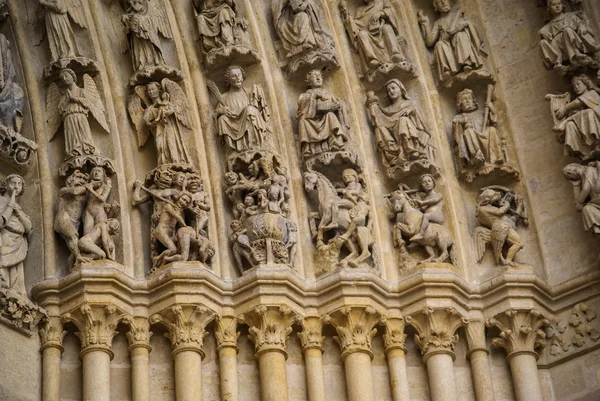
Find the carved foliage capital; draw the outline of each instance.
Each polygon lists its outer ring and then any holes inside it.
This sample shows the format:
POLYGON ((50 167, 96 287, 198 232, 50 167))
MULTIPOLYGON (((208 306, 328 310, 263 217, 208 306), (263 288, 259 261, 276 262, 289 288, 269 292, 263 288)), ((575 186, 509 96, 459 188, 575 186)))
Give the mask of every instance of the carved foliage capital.
POLYGON ((228 347, 238 349, 237 342, 240 335, 240 332, 237 331, 238 319, 233 316, 217 316, 215 326, 215 335, 218 348, 228 347))
POLYGON ((383 335, 384 344, 386 352, 390 351, 394 349, 400 349, 406 352, 406 348, 405 341, 406 343, 405 324, 405 319, 397 317, 382 317, 381 322, 385 327, 386 331, 383 335))
POLYGON ((214 319, 215 313, 206 308, 198 306, 187 306, 175 305, 166 311, 156 315, 151 316, 150 321, 151 324, 161 323, 168 328, 168 333, 165 335, 170 339, 174 354, 184 351, 194 351, 200 353, 204 358, 203 345, 204 337, 209 334, 205 329, 207 324, 214 319))
POLYGON ((475 351, 484 351, 488 353, 490 352, 487 348, 485 337, 485 321, 476 319, 471 319, 466 326, 465 330, 468 349, 468 355, 475 351))
POLYGON ((69 313, 64 314, 61 318, 64 323, 69 322, 73 322, 79 331, 76 334, 80 339, 82 354, 94 350, 101 350, 108 353, 112 357, 114 356, 111 350, 113 337, 117 334, 116 329, 119 322, 125 319, 126 315, 113 304, 93 304, 85 303, 75 310, 69 313))
POLYGON ((287 357, 286 350, 286 342, 289 335, 292 331, 292 325, 296 320, 296 316, 290 308, 285 306, 266 306, 262 305, 257 307, 252 311, 245 315, 245 319, 249 326, 249 338, 254 342, 257 355, 269 351, 278 351, 284 353, 287 357))
POLYGON ((322 334, 323 324, 323 319, 315 316, 309 316, 311 317, 306 317, 300 320, 303 330, 297 334, 301 342, 303 350, 314 348, 321 350, 323 353, 323 343, 325 338, 322 334))
POLYGON ((377 331, 375 327, 380 321, 380 315, 373 307, 353 307, 347 306, 333 313, 327 320, 330 323, 334 326, 337 332, 338 336, 334 337, 340 346, 342 353, 342 358, 346 357, 349 353, 360 352, 369 354, 372 359, 373 355, 371 349, 371 342, 377 331))
POLYGON ((67 333, 67 331, 63 330, 63 325, 60 317, 56 316, 50 316, 44 318, 41 323, 41 326, 39 330, 39 334, 41 339, 41 349, 42 351, 47 348, 58 348, 61 352, 64 351, 63 344, 62 346, 64 337, 67 333))
POLYGON ((486 322, 487 327, 497 327, 500 331, 499 337, 492 339, 492 345, 496 347, 501 347, 505 349, 508 354, 507 358, 523 353, 529 353, 538 358, 537 351, 545 347, 545 340, 546 335, 543 328, 550 324, 550 320, 544 317, 541 312, 535 309, 521 310, 509 309, 486 322))
POLYGON ((11 324, 11 325, 20 329, 24 329, 31 332, 40 321, 47 313, 44 309, 34 304, 23 294, 4 288, 0 288, 0 317, 11 324))
POLYGON ((455 334, 459 327, 467 325, 468 321, 460 316, 459 312, 454 308, 447 308, 435 309, 430 307, 426 307, 420 312, 411 316, 406 316, 406 322, 416 329, 415 341, 421 350, 422 355, 426 358, 431 355, 441 352, 448 353, 454 357, 454 349, 459 340, 458 335, 455 334))
POLYGON ((149 319, 142 317, 133 317, 129 316, 124 319, 124 322, 128 324, 130 329, 126 334, 128 339, 129 345, 130 350, 135 348, 142 347, 151 350, 150 343, 150 339, 153 333, 150 330, 149 319))

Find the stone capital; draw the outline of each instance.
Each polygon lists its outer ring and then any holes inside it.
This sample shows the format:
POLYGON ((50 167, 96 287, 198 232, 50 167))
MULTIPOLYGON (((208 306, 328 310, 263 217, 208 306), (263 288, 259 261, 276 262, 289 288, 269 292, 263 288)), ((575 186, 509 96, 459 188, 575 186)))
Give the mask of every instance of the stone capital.
POLYGON ((75 310, 69 313, 64 314, 61 318, 63 323, 70 322, 74 323, 78 330, 76 334, 80 338, 81 348, 80 356, 92 351, 102 351, 108 353, 112 359, 114 355, 111 349, 113 337, 117 334, 116 329, 118 324, 126 318, 125 312, 120 311, 114 304, 93 304, 85 303, 75 310))
POLYGON ((238 323, 238 319, 233 316, 217 316, 214 328, 214 331, 217 345, 217 349, 223 348, 225 347, 234 348, 238 351, 238 346, 237 344, 240 334, 237 330, 238 323))
POLYGON ((459 338, 456 332, 460 327, 468 324, 467 320, 460 316, 459 312, 454 308, 444 308, 436 309, 429 307, 425 307, 421 312, 406 317, 406 322, 416 329, 415 342, 421 350, 425 363, 430 356, 441 353, 448 354, 455 358, 454 350, 459 338))
POLYGON ((338 336, 334 337, 340 346, 342 354, 341 355, 342 359, 352 353, 358 352, 367 353, 372 359, 371 342, 377 331, 375 327, 379 324, 381 315, 372 307, 353 307, 347 306, 331 314, 327 321, 334 326, 337 332, 338 336))
POLYGON ((124 322, 129 326, 130 330, 126 334, 129 344, 129 350, 140 347, 148 349, 151 352, 150 339, 153 333, 150 330, 149 318, 141 317, 133 317, 129 316, 124 318, 124 322))
POLYGON ((485 337, 485 321, 478 319, 471 319, 465 329, 467 344, 468 347, 467 356, 468 359, 472 353, 476 351, 483 351, 489 354, 489 350, 487 347, 485 337))
POLYGON ((406 348, 405 341, 406 343, 405 324, 405 319, 398 317, 387 317, 385 316, 381 318, 381 323, 385 328, 385 334, 383 334, 384 345, 386 353, 392 350, 396 349, 400 349, 406 353, 406 348))
POLYGON ((254 343, 257 357, 264 352, 275 351, 283 353, 287 359, 286 346, 286 342, 289 335, 292 331, 292 325, 296 320, 296 316, 290 308, 285 306, 267 306, 261 305, 245 315, 246 322, 249 326, 249 337, 254 343))
POLYGON ((64 336, 68 333, 63 328, 63 324, 59 316, 48 316, 43 319, 39 330, 39 334, 41 339, 41 345, 40 350, 42 351, 47 348, 57 348, 62 352, 64 351, 63 342, 64 336))
POLYGON ((522 354, 529 354, 535 356, 536 360, 539 356, 538 351, 545 347, 545 339, 546 335, 543 327, 550 324, 550 320, 543 316, 541 312, 535 309, 515 310, 517 309, 509 309, 486 321, 487 327, 497 327, 500 331, 500 335, 492 340, 492 345, 496 347, 501 347, 505 349, 507 353, 507 360, 511 359, 515 356, 522 354))
POLYGON ((209 334, 205 329, 207 324, 214 319, 215 313, 204 307, 192 305, 175 305, 167 310, 158 314, 154 314, 150 319, 150 324, 162 324, 168 329, 168 333, 164 334, 171 340, 173 355, 183 351, 190 351, 199 352, 204 359, 203 343, 204 337, 209 334))
POLYGON ((303 330, 297 334, 301 342, 303 350, 305 350, 313 348, 318 349, 323 353, 323 343, 325 338, 322 334, 323 324, 322 318, 315 316, 310 316, 301 319, 300 322, 302 326, 303 330))

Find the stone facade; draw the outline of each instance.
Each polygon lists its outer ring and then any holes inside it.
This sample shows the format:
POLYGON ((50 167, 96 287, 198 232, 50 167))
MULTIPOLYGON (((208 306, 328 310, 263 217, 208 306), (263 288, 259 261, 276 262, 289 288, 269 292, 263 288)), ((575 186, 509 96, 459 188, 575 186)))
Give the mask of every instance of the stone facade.
POLYGON ((600 274, 597 246, 600 225, 600 3, 587 0, 0 0, 0 345, 0 401, 303 401, 461 401, 590 401, 600 399, 600 274))

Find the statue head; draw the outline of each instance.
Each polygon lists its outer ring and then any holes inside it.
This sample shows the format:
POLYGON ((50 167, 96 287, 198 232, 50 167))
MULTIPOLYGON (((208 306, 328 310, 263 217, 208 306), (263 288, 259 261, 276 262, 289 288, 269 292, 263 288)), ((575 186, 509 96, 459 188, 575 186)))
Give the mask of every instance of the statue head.
POLYGON ((195 174, 189 174, 186 180, 187 182, 187 188, 190 192, 195 193, 201 192, 203 189, 203 185, 201 177, 195 174))
POLYGON ((549 13, 554 16, 562 14, 565 10, 565 7, 564 0, 547 0, 547 8, 549 13))
POLYGON ((129 13, 139 13, 143 12, 147 10, 147 0, 126 0, 126 12, 129 13))
POLYGON ((177 197, 176 205, 181 208, 185 208, 185 207, 189 206, 192 201, 192 196, 189 192, 185 191, 181 191, 178 198, 177 197))
POLYGON ((4 179, 0 185, 0 194, 4 195, 5 194, 12 195, 14 192, 15 198, 20 196, 24 193, 25 187, 25 183, 23 177, 17 174, 10 174, 4 179))
POLYGON ((83 185, 84 183, 88 182, 89 178, 89 176, 79 170, 75 170, 66 180, 65 183, 67 187, 74 187, 83 185))
POLYGON ((185 187, 187 179, 186 174, 182 172, 177 172, 173 177, 173 184, 178 187, 182 187, 181 188, 185 187))
POLYGON ((238 220, 233 220, 230 224, 230 228, 231 228, 233 232, 237 232, 241 227, 241 222, 238 220))
POLYGON ((92 169, 90 173, 90 181, 93 181, 100 182, 104 181, 106 177, 106 173, 104 169, 101 167, 97 166, 93 168, 92 169))
POLYGON ((109 233, 109 235, 116 235, 120 234, 121 230, 120 222, 116 219, 112 218, 107 220, 107 225, 109 233))
POLYGON ((314 70, 309 71, 306 76, 305 81, 311 89, 312 88, 321 88, 323 85, 323 78, 321 70, 317 69, 312 69, 314 70))
POLYGON ((573 77, 572 80, 572 84, 574 92, 579 96, 583 94, 594 87, 592 80, 585 74, 581 74, 573 77))
POLYGON ((493 189, 487 188, 478 196, 478 203, 481 205, 486 205, 491 204, 501 199, 501 193, 493 189))
POLYGON ((387 89, 387 94, 391 101, 393 102, 400 98, 409 99, 406 89, 402 83, 399 79, 392 79, 387 81, 385 85, 386 91, 387 89))
POLYGON ((436 182, 434 176, 431 174, 424 174, 420 176, 419 181, 420 186, 422 190, 427 192, 432 190, 435 188, 436 182))
POLYGON ((76 83, 77 79, 76 73, 72 69, 66 68, 62 69, 59 73, 59 78, 64 85, 69 86, 73 84, 74 83, 76 83))
POLYGON ((235 65, 231 65, 226 69, 225 76, 225 83, 230 87, 238 88, 242 88, 244 82, 246 78, 246 74, 242 67, 235 65))
POLYGON ((465 89, 457 94, 456 103, 457 108, 459 113, 471 112, 479 109, 477 102, 471 89, 465 89))
POLYGON ((441 13, 447 13, 451 11, 452 7, 451 0, 434 0, 433 3, 433 7, 436 12, 441 13))
POLYGON ((231 171, 225 173, 225 181, 228 186, 232 186, 238 183, 239 179, 238 175, 235 173, 231 171))
POLYGON ((153 101, 160 99, 161 95, 161 89, 162 89, 160 84, 156 82, 152 82, 146 85, 146 92, 150 100, 153 101))
POLYGON ((563 168, 563 174, 567 180, 572 181, 578 181, 582 178, 584 171, 586 168, 585 166, 577 163, 571 163, 569 164, 563 168))
POLYGON ((251 207, 255 205, 255 201, 253 197, 254 196, 248 195, 244 198, 244 206, 247 207, 251 207))
POLYGON ((345 169, 342 174, 342 178, 345 184, 347 185, 353 182, 358 182, 359 180, 359 176, 357 172, 353 169, 345 169))
POLYGON ((160 171, 162 172, 157 172, 154 178, 154 182, 158 188, 163 189, 169 188, 170 187, 172 183, 173 177, 171 173, 167 171, 160 171))

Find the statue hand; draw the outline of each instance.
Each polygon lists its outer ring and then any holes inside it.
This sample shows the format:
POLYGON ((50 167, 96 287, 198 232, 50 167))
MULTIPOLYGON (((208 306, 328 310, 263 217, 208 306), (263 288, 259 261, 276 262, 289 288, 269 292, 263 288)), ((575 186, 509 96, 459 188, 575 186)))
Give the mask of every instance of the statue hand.
POLYGON ((16 202, 9 202, 8 205, 9 208, 13 209, 13 211, 20 211, 22 209, 20 205, 16 202))
POLYGON ((559 119, 563 119, 566 116, 567 112, 566 107, 561 107, 556 111, 556 115, 559 119))
POLYGON ((419 10, 417 14, 419 24, 424 25, 430 24, 429 23, 429 18, 424 14, 422 10, 419 10))
POLYGON ((137 180, 134 183, 134 189, 138 189, 139 191, 143 185, 143 183, 141 181, 137 180))
POLYGON ((579 210, 579 212, 583 210, 584 204, 579 202, 575 202, 576 204, 576 208, 578 212, 579 210))

